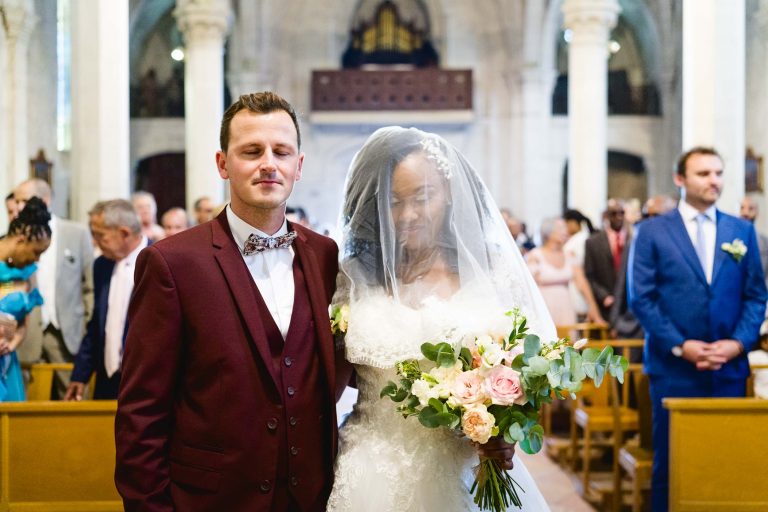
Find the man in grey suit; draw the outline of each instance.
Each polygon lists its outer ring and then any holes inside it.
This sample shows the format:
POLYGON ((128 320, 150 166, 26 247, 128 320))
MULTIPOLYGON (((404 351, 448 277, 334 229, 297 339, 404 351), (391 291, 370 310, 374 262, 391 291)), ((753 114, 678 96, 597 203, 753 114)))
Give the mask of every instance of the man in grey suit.
MULTIPOLYGON (((50 224, 52 233, 50 249, 41 255, 36 276, 37 284, 45 303, 30 316, 25 342, 21 345, 20 358, 25 362, 44 361, 54 363, 73 362, 84 334, 85 323, 91 312, 93 303, 93 286, 92 282, 93 248, 89 231, 85 226, 58 217, 52 214, 50 224)), ((19 184, 13 192, 19 212, 31 197, 36 196, 42 199, 50 210, 52 195, 51 189, 47 182, 39 179, 30 179, 19 184)), ((69 379, 68 372, 57 372, 52 398, 63 398, 69 379)))

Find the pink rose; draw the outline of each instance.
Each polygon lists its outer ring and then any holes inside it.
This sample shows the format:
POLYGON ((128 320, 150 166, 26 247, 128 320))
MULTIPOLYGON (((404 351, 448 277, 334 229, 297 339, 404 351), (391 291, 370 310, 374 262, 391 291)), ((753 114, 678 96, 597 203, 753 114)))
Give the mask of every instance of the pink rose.
POLYGON ((479 374, 477 370, 472 370, 458 375, 451 386, 451 396, 450 403, 452 406, 461 405, 467 405, 482 402, 487 399, 483 384, 483 379, 479 374))
POLYGON ((518 373, 510 368, 502 365, 494 368, 490 371, 485 381, 486 392, 490 397, 493 404, 500 405, 525 404, 527 400, 525 393, 522 387, 518 373))
POLYGON ((462 429, 465 435, 473 441, 482 444, 487 443, 492 433, 495 422, 495 417, 487 411, 486 407, 482 405, 477 405, 466 409, 462 417, 462 429))

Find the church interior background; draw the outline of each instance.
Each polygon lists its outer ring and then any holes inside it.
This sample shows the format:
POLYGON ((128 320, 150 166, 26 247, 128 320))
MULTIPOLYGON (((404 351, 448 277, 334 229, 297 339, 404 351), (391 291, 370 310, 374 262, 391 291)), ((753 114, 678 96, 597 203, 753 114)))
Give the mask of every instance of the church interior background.
POLYGON ((88 208, 99 199, 128 196, 133 190, 146 189, 158 196, 159 213, 172 206, 189 206, 195 198, 206 194, 223 203, 226 191, 214 168, 220 114, 232 98, 249 91, 273 89, 291 101, 299 112, 306 156, 305 174, 291 201, 307 209, 317 225, 335 225, 348 164, 367 136, 379 126, 398 124, 438 132, 458 147, 478 169, 498 202, 534 228, 542 218, 559 214, 564 206, 579 207, 597 222, 606 197, 645 199, 659 193, 675 195, 671 167, 683 147, 701 143, 715 145, 725 157, 727 180, 720 208, 733 213, 746 190, 764 205, 761 165, 744 188, 745 151, 749 148, 757 163, 768 147, 764 129, 768 111, 765 95, 768 53, 762 28, 768 18, 768 7, 764 1, 600 0, 393 0, 280 0, 0 0, 3 17, 0 41, 2 113, 0 151, 6 191, 30 175, 30 161, 41 153, 52 165, 46 176, 53 183, 55 213, 83 221, 88 208))
MULTIPOLYGON (((597 225, 608 197, 643 201, 659 193, 677 197, 672 170, 679 153, 697 144, 717 147, 725 162, 725 188, 718 207, 737 214, 739 201, 746 194, 767 212, 763 159, 768 150, 768 0, 284 0, 0 0, 0 181, 5 195, 30 175, 46 179, 53 186, 53 213, 85 223, 88 210, 99 200, 127 197, 141 189, 155 194, 159 215, 173 206, 191 208, 195 199, 206 195, 219 205, 227 200, 226 184, 219 178, 215 163, 221 115, 232 99, 249 92, 272 89, 292 103, 299 114, 305 158, 303 175, 288 204, 305 208, 316 226, 334 233, 347 170, 357 150, 375 129, 389 125, 413 126, 442 135, 466 156, 483 178, 499 206, 507 208, 534 233, 544 218, 560 215, 565 208, 579 208, 597 225)), ((768 213, 757 218, 757 231, 768 233, 768 213)), ((0 227, 9 224, 4 208, 0 213, 0 227)))

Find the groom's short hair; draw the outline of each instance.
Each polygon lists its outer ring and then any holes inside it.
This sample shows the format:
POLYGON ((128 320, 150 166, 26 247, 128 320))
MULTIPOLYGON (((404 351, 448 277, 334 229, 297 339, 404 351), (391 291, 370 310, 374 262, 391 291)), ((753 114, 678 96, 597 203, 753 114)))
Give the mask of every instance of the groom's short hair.
POLYGON ((258 92, 242 95, 226 110, 222 118, 220 130, 220 146, 222 151, 227 152, 230 133, 229 131, 231 122, 234 116, 241 110, 246 110, 258 114, 266 114, 278 111, 285 111, 291 118, 295 127, 297 136, 297 146, 300 150, 301 144, 301 138, 299 125, 296 113, 290 103, 279 95, 269 91, 258 92))
POLYGON ((686 172, 687 161, 691 156, 699 154, 704 155, 712 155, 718 157, 722 162, 722 157, 713 147, 701 146, 697 146, 690 149, 681 155, 678 160, 675 169, 677 174, 681 176, 685 176, 686 172))

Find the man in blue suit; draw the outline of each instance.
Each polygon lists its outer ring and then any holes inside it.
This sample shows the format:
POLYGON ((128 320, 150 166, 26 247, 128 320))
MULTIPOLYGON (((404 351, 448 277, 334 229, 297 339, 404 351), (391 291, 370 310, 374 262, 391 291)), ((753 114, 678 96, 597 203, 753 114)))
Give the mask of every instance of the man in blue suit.
POLYGON ((82 400, 85 386, 95 371, 96 377, 93 399, 116 399, 120 381, 120 370, 122 351, 127 330, 127 316, 128 306, 133 287, 133 276, 136 259, 140 251, 148 245, 147 238, 142 235, 140 221, 131 203, 125 200, 111 200, 97 203, 89 213, 92 236, 102 253, 93 263, 94 291, 94 309, 76 358, 65 400, 82 400))
POLYGON ((653 405, 653 430, 654 454, 652 496, 654 512, 668 510, 668 412, 661 406, 664 397, 743 397, 749 369, 746 355, 756 344, 760 327, 765 315, 766 290, 755 231, 750 223, 723 213, 714 207, 723 187, 723 161, 715 149, 698 147, 683 154, 677 163, 675 183, 684 192, 678 208, 640 224, 630 254, 628 284, 631 307, 646 332, 644 356, 645 371, 649 375, 653 405))

